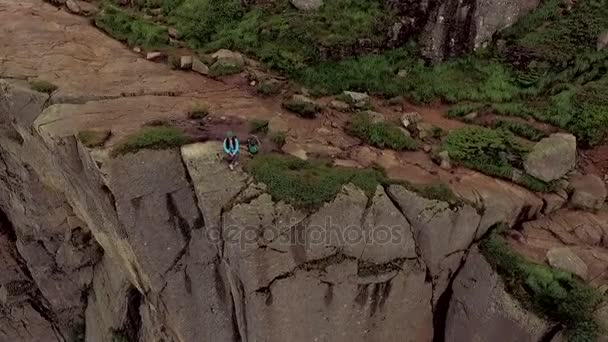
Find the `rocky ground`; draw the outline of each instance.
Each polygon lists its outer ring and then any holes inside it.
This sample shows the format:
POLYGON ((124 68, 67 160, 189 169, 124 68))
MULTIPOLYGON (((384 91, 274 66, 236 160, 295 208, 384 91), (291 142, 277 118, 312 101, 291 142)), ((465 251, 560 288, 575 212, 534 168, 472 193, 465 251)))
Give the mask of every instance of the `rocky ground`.
MULTIPOLYGON (((605 146, 578 153, 579 167, 573 167, 576 150, 566 137, 537 152, 525 171, 552 180, 567 175, 571 184, 546 195, 465 168, 432 161, 429 151, 397 151, 369 146, 345 132, 352 113, 337 110, 332 97, 314 100, 325 108, 313 120, 300 117, 280 106, 291 93, 262 98, 247 78, 256 68, 229 78, 212 79, 191 71, 174 70, 160 60, 151 61, 96 29, 86 18, 74 15, 73 0, 58 8, 38 0, 0 0, 0 198, 0 310, 0 341, 85 341, 113 341, 284 340, 489 341, 558 341, 564 326, 533 313, 509 294, 502 279, 478 251, 477 244, 496 223, 507 223, 509 246, 534 261, 567 270, 604 292, 608 286, 608 215, 605 204, 605 164, 600 157, 605 146), (401 185, 380 184, 370 196, 354 185, 345 185, 332 200, 314 211, 276 200, 241 167, 232 172, 216 158, 221 149, 218 141, 227 128, 245 136, 251 119, 268 120, 270 131, 287 132, 286 145, 272 148, 305 159, 331 159, 334 165, 363 168, 380 165, 391 179, 417 183, 443 182, 466 202, 458 206, 425 197, 401 185), (193 143, 172 149, 148 150, 117 156, 111 153, 125 138, 156 121, 169 122, 186 133, 193 143), (365 233, 377 227, 397 227, 398 243, 380 243, 365 233), (85 131, 110 132, 95 148, 86 147, 80 134, 85 131), (49 95, 29 89, 31 81, 48 80, 58 88, 49 95), (347 227, 358 227, 352 244, 326 234, 336 231, 343 234, 347 227), (200 104, 208 108, 209 116, 203 119, 188 115, 200 104), (313 244, 315 231, 330 239, 313 244)), ((416 111, 421 119, 415 126, 433 125, 447 132, 470 125, 446 118, 447 108, 438 105, 425 107, 373 98, 372 105, 388 121, 398 121, 416 111)), ((595 311, 598 323, 606 325, 606 306, 595 311)), ((429 139, 432 150, 440 141, 429 139)))

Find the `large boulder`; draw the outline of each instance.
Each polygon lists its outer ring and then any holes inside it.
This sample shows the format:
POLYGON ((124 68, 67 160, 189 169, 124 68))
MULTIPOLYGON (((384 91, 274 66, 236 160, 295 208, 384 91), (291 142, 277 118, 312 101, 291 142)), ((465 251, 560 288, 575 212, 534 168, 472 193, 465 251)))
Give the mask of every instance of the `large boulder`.
POLYGON ((570 201, 573 206, 577 208, 591 210, 596 210, 601 209, 606 199, 607 194, 606 185, 600 177, 589 174, 591 175, 578 176, 572 177, 570 183, 573 193, 570 201))
POLYGON ((319 9, 323 4, 323 0, 290 0, 290 3, 298 9, 304 11, 311 11, 319 9))
POLYGON ((532 313, 523 308, 519 302, 507 293, 503 282, 498 275, 475 247, 469 255, 465 264, 455 279, 453 285, 453 295, 450 302, 447 316, 445 334, 446 341, 502 341, 506 342, 527 341, 540 341, 550 327, 548 323, 532 313))
POLYGON ((548 182, 559 179, 564 176, 575 166, 576 156, 576 139, 572 134, 556 133, 538 142, 527 156, 524 162, 524 166, 527 173, 543 181, 548 182))

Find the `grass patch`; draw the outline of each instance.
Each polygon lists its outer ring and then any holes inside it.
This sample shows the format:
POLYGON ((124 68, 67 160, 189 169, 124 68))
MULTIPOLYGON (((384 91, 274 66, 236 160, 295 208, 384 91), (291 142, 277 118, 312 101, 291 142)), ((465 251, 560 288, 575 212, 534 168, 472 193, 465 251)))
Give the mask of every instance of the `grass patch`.
POLYGON ((366 192, 369 196, 375 193, 377 185, 386 182, 386 178, 381 171, 373 169, 355 169, 331 166, 329 162, 319 161, 307 161, 294 157, 275 154, 259 155, 249 163, 248 170, 258 181, 266 184, 269 192, 275 200, 287 202, 298 207, 315 208, 333 199, 345 184, 352 183, 366 192))
POLYGON ((130 13, 110 4, 105 3, 101 10, 94 19, 97 26, 116 39, 127 43, 131 46, 137 45, 146 48, 154 48, 163 47, 167 45, 169 41, 168 33, 166 29, 140 17, 140 16, 130 13))
POLYGON ((58 89, 58 87, 52 83, 44 80, 32 80, 34 81, 30 81, 30 88, 35 91, 50 94, 54 92, 54 91, 58 89))
POLYGON ((446 185, 442 183, 422 184, 418 184, 406 183, 400 182, 401 185, 427 199, 436 200, 448 203, 449 207, 453 209, 457 208, 462 206, 465 202, 464 200, 456 196, 454 192, 446 185))
POLYGON ((268 120, 257 119, 253 119, 249 121, 249 132, 253 134, 259 133, 266 134, 268 133, 269 128, 269 124, 268 120))
POLYGON ((260 82, 256 88, 258 93, 268 96, 278 94, 281 90, 281 83, 276 81, 270 80, 267 80, 260 82))
POLYGON ((286 140, 287 136, 285 132, 280 131, 280 132, 273 132, 270 138, 271 142, 272 142, 280 149, 286 144, 286 140))
POLYGON ((206 105, 196 104, 198 105, 194 105, 192 109, 188 112, 188 118, 191 119, 196 120, 200 120, 205 118, 211 113, 206 105))
POLYGON ((150 127, 145 127, 123 139, 112 151, 112 156, 117 156, 129 153, 134 153, 142 149, 167 149, 181 146, 187 143, 188 139, 181 130, 174 127, 164 126, 154 126, 150 127))
POLYGON ((447 113, 447 117, 452 119, 461 118, 465 116, 470 113, 482 110, 485 106, 484 104, 474 103, 468 103, 464 102, 466 103, 461 103, 454 106, 449 109, 447 113))
POLYGON ((586 285, 572 274, 528 261, 511 250, 494 230, 489 236, 480 243, 480 248, 483 254, 496 271, 503 277, 507 291, 512 294, 525 306, 546 317, 550 320, 562 324, 565 328, 565 336, 569 342, 581 342, 594 341, 599 335, 599 328, 593 317, 593 312, 600 301, 601 295, 594 289, 586 285))
POLYGON ((302 117, 311 119, 316 117, 316 114, 320 112, 322 108, 317 104, 312 102, 294 99, 292 99, 283 103, 282 106, 286 109, 295 113, 302 117))
POLYGON ((408 136, 395 124, 388 122, 371 123, 372 122, 368 114, 362 113, 356 113, 353 117, 348 127, 348 133, 363 140, 364 141, 369 144, 381 148, 390 148, 396 150, 415 150, 420 146, 415 140, 408 136))
POLYGON ((223 61, 218 61, 211 65, 209 69, 209 75, 212 77, 219 77, 233 75, 239 73, 243 70, 243 66, 227 63, 221 62, 223 61))
POLYGON ((503 129, 521 137, 525 138, 532 141, 538 141, 547 136, 543 131, 532 126, 528 124, 519 122, 503 120, 498 120, 494 122, 494 128, 499 129, 503 129))
POLYGON ((542 181, 524 173, 520 177, 513 179, 514 170, 523 170, 523 158, 528 150, 517 142, 512 134, 504 130, 497 130, 481 127, 466 127, 450 132, 442 144, 442 149, 448 151, 450 158, 466 167, 477 170, 488 175, 513 181, 534 191, 543 192, 548 192, 553 189, 553 185, 542 181))
POLYGON ((103 146, 106 141, 108 140, 111 135, 111 130, 86 130, 78 133, 77 136, 78 138, 86 147, 91 148, 99 147, 103 146))

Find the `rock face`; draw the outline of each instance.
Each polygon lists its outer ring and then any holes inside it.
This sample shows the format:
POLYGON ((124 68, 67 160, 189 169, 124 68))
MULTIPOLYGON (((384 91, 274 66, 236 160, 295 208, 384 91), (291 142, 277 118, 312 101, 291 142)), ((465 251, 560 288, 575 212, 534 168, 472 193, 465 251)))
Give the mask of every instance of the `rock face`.
POLYGON ((606 199, 607 193, 606 186, 603 180, 599 177, 595 175, 586 175, 584 176, 577 176, 572 178, 570 182, 570 186, 573 190, 572 196, 570 200, 572 205, 577 208, 592 210, 596 210, 601 209, 606 199))
POLYGON ((555 248, 550 249, 547 253, 547 257, 548 263, 552 266, 569 272, 577 275, 583 279, 586 279, 588 270, 587 266, 582 259, 572 252, 569 248, 565 247, 555 248))
POLYGON ((574 167, 576 159, 576 139, 572 134, 556 133, 538 142, 527 156, 524 162, 524 166, 527 173, 546 182, 549 182, 561 178, 574 167))
POLYGON ((499 277, 475 247, 468 257, 464 266, 456 278, 453 285, 453 294, 450 301, 447 315, 445 335, 447 341, 540 341, 550 327, 546 322, 526 310, 512 297, 505 290, 505 286, 499 277))
POLYGON ((465 1, 447 0, 433 2, 427 7, 422 6, 421 10, 426 10, 428 18, 424 26, 422 40, 425 55, 433 61, 437 62, 449 57, 481 47, 492 38, 494 33, 512 25, 520 18, 539 5, 539 1, 515 0, 471 0, 465 1))

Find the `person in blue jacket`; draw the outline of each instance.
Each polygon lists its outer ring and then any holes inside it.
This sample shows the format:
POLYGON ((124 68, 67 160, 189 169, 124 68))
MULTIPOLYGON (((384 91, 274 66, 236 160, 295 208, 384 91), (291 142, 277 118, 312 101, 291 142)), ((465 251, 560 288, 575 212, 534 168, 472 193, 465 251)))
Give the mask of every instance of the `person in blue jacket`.
POLYGON ((232 171, 238 163, 238 157, 240 146, 239 140, 232 131, 228 131, 227 136, 223 143, 223 147, 226 154, 226 159, 229 163, 230 168, 232 171))

